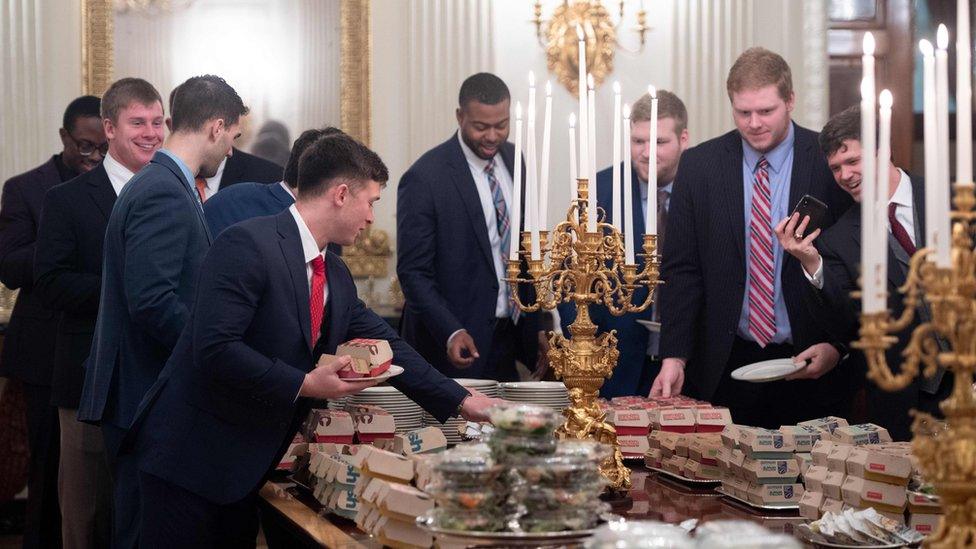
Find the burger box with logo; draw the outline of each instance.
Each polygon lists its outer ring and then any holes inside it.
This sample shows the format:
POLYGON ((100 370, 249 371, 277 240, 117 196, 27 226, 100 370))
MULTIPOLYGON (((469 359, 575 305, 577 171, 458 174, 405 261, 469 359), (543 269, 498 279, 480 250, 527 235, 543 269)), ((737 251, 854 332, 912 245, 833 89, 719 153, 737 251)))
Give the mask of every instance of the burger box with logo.
POLYGON ((775 460, 746 458, 742 464, 742 469, 747 480, 753 484, 779 484, 792 483, 796 481, 799 473, 795 460, 791 459, 779 459, 775 460))
POLYGON ((650 448, 645 454, 645 463, 648 467, 655 468, 661 468, 661 448, 650 448))
POLYGON ((390 482, 384 479, 376 478, 363 474, 355 486, 354 490, 354 494, 364 502, 374 504, 378 495, 390 482))
POLYGON ((832 441, 822 439, 817 441, 816 441, 810 453, 814 465, 827 466, 827 457, 834 444, 832 441))
POLYGON ((413 522, 415 518, 434 508, 434 500, 427 494, 411 486, 398 484, 389 484, 378 494, 375 504, 383 515, 398 520, 413 522))
POLYGON ((810 520, 816 520, 820 518, 820 509, 824 501, 825 497, 821 492, 815 492, 807 489, 802 496, 799 502, 799 507, 800 515, 810 520))
POLYGON ((620 436, 618 435, 617 439, 622 455, 629 457, 639 457, 644 456, 649 449, 649 444, 648 437, 644 435, 628 435, 620 436))
POLYGON ((750 485, 745 479, 734 477, 726 477, 723 481, 723 488, 731 492, 732 495, 740 498, 741 499, 748 499, 748 494, 750 485))
POLYGON ((677 455, 677 449, 680 441, 683 437, 683 435, 675 433, 670 433, 666 436, 659 437, 662 454, 662 460, 672 457, 677 455))
POLYGON ((833 416, 827 416, 825 417, 801 422, 797 425, 811 427, 817 429, 822 429, 830 433, 840 427, 845 427, 849 425, 848 421, 846 419, 833 416))
POLYGON ((330 456, 326 461, 327 466, 325 479, 329 482, 334 482, 351 486, 356 484, 361 476, 360 471, 350 463, 348 456, 338 455, 336 456, 330 456))
POLYGON ((729 448, 737 448, 738 446, 739 433, 740 427, 734 424, 729 424, 724 427, 721 433, 721 438, 723 445, 729 448))
POLYGON ((748 495, 748 500, 755 505, 764 505, 786 503, 795 503, 799 501, 804 491, 803 485, 798 483, 786 483, 782 484, 750 484, 748 495))
POLYGON ((825 465, 812 465, 804 475, 804 483, 807 490, 823 493, 823 482, 825 481, 829 471, 825 465))
POLYGON ((745 473, 742 468, 743 463, 746 458, 746 453, 739 449, 731 449, 729 457, 729 469, 731 476, 745 479, 745 473))
POLYGON ((341 516, 348 518, 354 518, 359 509, 358 500, 351 489, 343 489, 336 487, 333 491, 328 500, 327 506, 341 516))
POLYGON ((433 546, 433 538, 431 534, 421 529, 414 524, 383 517, 375 524, 373 532, 377 537, 378 541, 384 545, 395 549, 421 547, 425 548, 433 546))
POLYGON ((827 466, 829 470, 846 473, 846 461, 853 447, 847 444, 835 444, 831 449, 827 456, 827 466))
POLYGON ((794 458, 798 466, 801 477, 802 477, 813 463, 812 458, 810 453, 796 453, 794 458))
POLYGON ((696 431, 700 433, 718 433, 723 432, 725 426, 732 424, 731 414, 728 408, 722 407, 716 407, 712 408, 694 408, 696 427, 696 431))
POLYGON ((832 471, 828 469, 827 475, 822 484, 822 489, 825 496, 835 499, 842 499, 842 487, 847 476, 843 471, 832 471))
POLYGON ((388 412, 376 406, 360 405, 347 408, 353 419, 356 433, 360 443, 372 443, 381 439, 392 439, 396 430, 394 417, 388 412))
POLYGON ((618 436, 638 435, 647 436, 650 430, 651 424, 650 418, 648 412, 642 409, 616 409, 611 411, 608 415, 610 423, 615 427, 618 436))
POLYGON ((662 461, 662 468, 676 475, 683 476, 685 463, 688 461, 687 458, 678 456, 674 456, 662 461))
POLYGON ((856 425, 846 426, 839 427, 833 431, 832 436, 833 440, 837 442, 855 445, 890 443, 892 442, 890 435, 885 428, 869 423, 856 425))
POLYGON ((909 511, 912 513, 923 514, 941 514, 944 512, 938 496, 924 494, 919 492, 909 491, 907 495, 909 511))
POLYGON ((684 465, 685 476, 692 479, 707 480, 722 480, 722 471, 715 465, 704 464, 694 460, 690 459, 684 465))
POLYGON ((912 472, 911 460, 905 455, 900 455, 882 450, 876 450, 869 446, 861 446, 852 449, 846 461, 846 466, 848 474, 871 480, 904 486, 907 485, 912 472))
POLYGON ((903 511, 907 503, 907 493, 905 487, 865 479, 855 476, 848 476, 843 483, 842 492, 844 502, 856 508, 874 507, 880 511, 885 511, 893 513, 898 513, 903 511))
POLYGON ((749 457, 760 459, 782 459, 791 458, 795 450, 795 445, 791 437, 777 430, 772 430, 755 427, 740 427, 738 440, 740 448, 744 450, 749 457))
POLYGON ((842 513, 844 509, 844 502, 841 500, 828 497, 825 495, 823 503, 820 509, 822 515, 828 512, 836 514, 842 513))
POLYGON ((731 467, 730 463, 731 459, 731 449, 723 445, 720 447, 716 457, 717 464, 725 475, 731 475, 731 467))
POLYGON ((908 526, 912 529, 924 535, 928 535, 934 532, 938 527, 939 522, 942 518, 942 514, 917 513, 913 512, 910 513, 908 526))
POLYGON ((696 437, 689 443, 688 450, 688 455, 689 459, 699 462, 705 465, 718 466, 718 457, 723 447, 719 439, 711 437, 696 437))
POLYGON ((785 435, 792 436, 795 446, 797 452, 810 452, 816 442, 822 438, 822 430, 811 426, 798 425, 796 426, 782 426, 780 429, 785 435))
POLYGON ((276 468, 278 470, 293 472, 298 461, 303 456, 308 452, 308 444, 304 442, 292 442, 283 456, 276 468))
POLYGON ((695 432, 695 415, 693 410, 689 408, 659 408, 651 411, 651 420, 654 429, 672 432, 683 433, 695 432))
POLYGON ((352 444, 355 431, 355 429, 352 417, 348 412, 340 410, 320 409, 315 414, 314 441, 320 443, 329 443, 352 444))
POLYGON ((393 437, 393 451, 405 455, 409 456, 440 451, 446 449, 447 445, 446 437, 442 431, 435 427, 431 426, 420 429, 398 434, 393 437))
POLYGON ((363 473, 370 476, 408 484, 413 479, 414 473, 413 461, 406 457, 387 451, 374 448, 363 458, 361 468, 363 473))
POLYGON ((338 346, 336 350, 336 356, 349 356, 352 360, 351 367, 338 371, 339 377, 366 377, 379 375, 386 371, 392 363, 393 353, 389 343, 385 340, 360 338, 351 340, 338 346))

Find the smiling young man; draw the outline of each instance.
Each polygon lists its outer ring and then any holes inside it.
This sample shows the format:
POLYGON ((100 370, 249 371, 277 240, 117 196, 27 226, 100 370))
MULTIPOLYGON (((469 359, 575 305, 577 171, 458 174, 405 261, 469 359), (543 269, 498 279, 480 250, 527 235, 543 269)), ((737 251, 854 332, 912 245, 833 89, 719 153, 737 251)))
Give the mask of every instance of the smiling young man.
POLYGON ((672 197, 661 277, 665 282, 660 291, 662 371, 654 381, 651 395, 668 395, 683 392, 729 407, 738 423, 775 427, 830 413, 843 415, 848 400, 843 377, 847 371, 833 370, 841 356, 805 306, 803 294, 806 282, 799 262, 780 248, 772 229, 804 195, 811 195, 829 204, 827 225, 845 209, 850 200, 836 186, 817 143, 817 134, 791 122, 795 99, 789 66, 779 55, 761 48, 752 48, 742 53, 730 70, 726 84, 737 129, 688 150, 682 155, 672 197), (810 363, 792 380, 753 385, 731 379, 730 372, 741 366, 765 360, 789 358, 810 363))
POLYGON ((512 206, 514 146, 508 142, 511 101, 506 83, 491 73, 478 73, 463 81, 456 113, 459 129, 447 141, 422 155, 401 178, 397 198, 397 271, 406 301, 401 326, 402 336, 430 363, 450 377, 484 378, 505 381, 517 380, 516 358, 530 366, 539 361, 539 313, 517 313, 511 302, 508 284, 502 281, 511 235, 519 235, 519 227, 510 228, 510 210, 512 206))
MULTIPOLYGON (((249 112, 238 95, 222 78, 209 75, 191 78, 178 87, 172 110, 172 133, 143 169, 126 184, 112 209, 106 229, 99 310, 78 413, 79 420, 100 424, 115 483, 115 520, 112 546, 120 549, 138 545, 139 497, 135 460, 123 444, 144 395, 156 379, 186 323, 202 259, 212 241, 193 178, 213 176, 240 133, 240 118, 249 112)), ((134 159, 144 158, 152 141, 148 135, 129 135, 122 148, 134 159)))

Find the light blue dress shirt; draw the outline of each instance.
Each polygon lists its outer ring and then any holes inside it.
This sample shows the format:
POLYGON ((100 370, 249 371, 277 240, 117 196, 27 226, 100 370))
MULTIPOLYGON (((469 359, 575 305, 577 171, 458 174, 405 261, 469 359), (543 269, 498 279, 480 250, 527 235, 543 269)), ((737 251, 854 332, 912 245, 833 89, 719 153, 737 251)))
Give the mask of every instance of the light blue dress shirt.
MULTIPOLYGON (((769 164, 768 173, 771 195, 771 229, 788 215, 791 179, 794 154, 794 128, 791 122, 787 136, 780 144, 764 155, 754 149, 743 139, 743 174, 745 234, 745 246, 746 284, 737 332, 740 337, 751 341, 755 339, 749 334, 749 293, 751 282, 748 276, 749 256, 751 241, 750 227, 752 215, 752 201, 754 180, 759 161, 764 156, 769 164)), ((792 333, 782 289, 782 271, 784 251, 774 234, 772 239, 774 260, 774 295, 775 333, 770 343, 792 343, 792 333)))
POLYGON ((191 173, 189 167, 178 156, 164 148, 160 148, 159 152, 164 153, 174 161, 181 170, 191 188, 193 196, 197 198, 198 204, 202 211, 202 203, 194 186, 195 184, 195 178, 191 173))

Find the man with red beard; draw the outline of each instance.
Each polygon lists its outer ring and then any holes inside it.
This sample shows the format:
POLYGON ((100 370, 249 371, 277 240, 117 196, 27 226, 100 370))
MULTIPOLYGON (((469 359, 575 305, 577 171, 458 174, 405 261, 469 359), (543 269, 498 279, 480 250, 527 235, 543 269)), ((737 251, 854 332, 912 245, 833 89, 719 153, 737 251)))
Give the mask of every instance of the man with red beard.
POLYGON ((108 151, 100 166, 49 191, 45 199, 35 259, 35 293, 62 317, 57 329, 51 402, 59 408, 61 436, 61 458, 59 492, 62 514, 62 535, 65 549, 109 546, 112 489, 104 443, 99 428, 76 420, 84 376, 84 362, 89 355, 96 321, 101 284, 103 240, 108 219, 118 195, 135 173, 147 165, 164 140, 164 114, 160 94, 149 82, 136 78, 124 78, 113 83, 105 93, 101 102, 102 120, 108 140, 108 151))
POLYGON ((99 116, 99 98, 85 95, 72 101, 66 109, 60 134, 63 150, 38 167, 9 179, 3 186, 0 214, 0 281, 9 288, 20 290, 6 333, 0 365, 0 374, 23 383, 27 404, 28 446, 30 454, 28 503, 23 547, 56 547, 60 542, 60 523, 57 494, 58 448, 58 412, 51 402, 54 349, 51 338, 57 327, 57 316, 35 295, 33 265, 38 227, 45 194, 52 187, 93 169, 100 164, 107 149, 107 145, 99 116))

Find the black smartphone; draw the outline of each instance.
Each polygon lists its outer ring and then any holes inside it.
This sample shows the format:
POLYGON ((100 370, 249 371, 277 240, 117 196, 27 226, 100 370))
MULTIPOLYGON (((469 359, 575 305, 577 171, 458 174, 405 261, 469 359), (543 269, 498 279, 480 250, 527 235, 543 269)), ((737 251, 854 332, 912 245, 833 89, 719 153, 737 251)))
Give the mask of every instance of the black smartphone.
POLYGON ((801 224, 805 216, 809 216, 810 220, 805 229, 803 236, 804 239, 811 233, 817 229, 823 227, 823 223, 827 213, 828 207, 824 202, 810 195, 804 195, 797 204, 793 212, 799 214, 798 226, 801 224))

